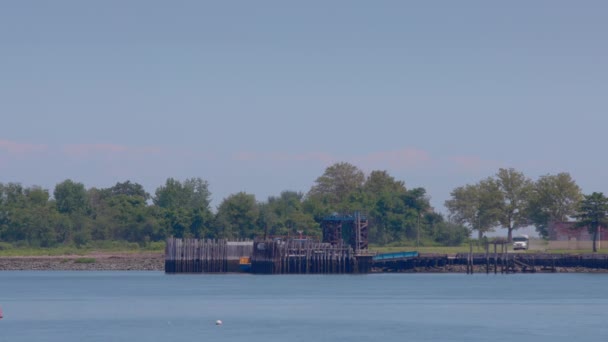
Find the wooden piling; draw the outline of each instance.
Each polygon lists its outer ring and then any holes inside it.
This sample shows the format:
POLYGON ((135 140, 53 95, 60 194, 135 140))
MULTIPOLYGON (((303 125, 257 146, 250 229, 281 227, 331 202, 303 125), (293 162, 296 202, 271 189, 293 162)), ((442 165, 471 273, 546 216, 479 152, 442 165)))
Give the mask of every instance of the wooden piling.
POLYGON ((312 273, 331 274, 362 272, 369 272, 371 265, 371 256, 356 256, 350 245, 340 244, 335 245, 308 240, 281 240, 255 239, 251 259, 253 273, 288 274, 308 274, 312 273), (357 258, 365 259, 359 266, 357 258))
POLYGON ((494 244, 494 273, 497 274, 498 264, 497 246, 495 242, 494 244))
POLYGON ((250 257, 253 245, 253 241, 231 241, 206 239, 208 240, 191 239, 169 238, 166 243, 165 252, 165 273, 208 273, 236 271, 240 257, 250 257))
POLYGON ((486 274, 489 274, 490 267, 489 256, 489 244, 487 241, 485 245, 486 259, 486 274))

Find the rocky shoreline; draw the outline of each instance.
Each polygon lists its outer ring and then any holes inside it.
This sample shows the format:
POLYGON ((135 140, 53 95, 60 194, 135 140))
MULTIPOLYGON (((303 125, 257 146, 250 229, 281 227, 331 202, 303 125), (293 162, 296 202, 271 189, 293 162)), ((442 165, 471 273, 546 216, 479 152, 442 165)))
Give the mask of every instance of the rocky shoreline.
POLYGON ((34 256, 12 257, 0 257, 0 271, 24 271, 29 270, 52 271, 164 271, 164 255, 159 253, 135 254, 126 254, 114 253, 112 254, 91 254, 79 256, 70 255, 68 256, 34 256))
MULTIPOLYGON (((160 271, 164 271, 164 255, 160 253, 139 253, 135 254, 123 253, 93 253, 88 255, 43 256, 0 257, 0 271, 160 271)), ((400 273, 466 273, 466 265, 449 265, 442 267, 420 267, 403 271, 400 273)), ((554 273, 608 273, 608 269, 599 269, 579 267, 557 267, 554 273)), ((474 273, 485 274, 487 269, 482 265, 475 265, 474 273)), ((536 273, 552 273, 552 270, 543 270, 538 267, 536 273)), ((379 269, 372 272, 377 274, 379 269)))
MULTIPOLYGON (((393 273, 467 273, 466 265, 449 265, 442 267, 420 267, 409 269, 393 273)), ((608 273, 608 269, 577 267, 556 267, 554 271, 550 269, 543 269, 537 266, 534 273, 608 273)), ((473 269, 473 274, 486 274, 486 267, 482 265, 476 265, 473 269)), ((387 272, 373 271, 373 273, 385 273, 387 272)), ((499 275, 501 273, 500 268, 496 271, 499 275)), ((490 269, 490 274, 494 273, 494 269, 490 269)))

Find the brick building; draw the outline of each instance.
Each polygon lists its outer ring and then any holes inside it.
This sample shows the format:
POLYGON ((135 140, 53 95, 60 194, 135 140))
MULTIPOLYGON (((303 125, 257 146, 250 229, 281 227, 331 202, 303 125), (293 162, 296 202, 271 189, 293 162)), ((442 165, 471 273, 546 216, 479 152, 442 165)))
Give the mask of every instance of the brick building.
MULTIPOLYGON (((582 241, 592 241, 593 237, 588 231, 587 227, 575 228, 575 222, 551 222, 547 228, 549 239, 551 241, 567 241, 571 240, 582 241)), ((599 231, 598 240, 600 239, 603 241, 608 241, 608 228, 602 226, 599 231)))

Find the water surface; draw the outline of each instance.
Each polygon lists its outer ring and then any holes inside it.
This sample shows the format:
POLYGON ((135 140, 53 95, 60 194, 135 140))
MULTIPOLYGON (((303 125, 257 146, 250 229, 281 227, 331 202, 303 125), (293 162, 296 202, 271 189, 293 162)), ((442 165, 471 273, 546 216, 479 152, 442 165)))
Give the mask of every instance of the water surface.
POLYGON ((6 317, 0 321, 0 342, 39 341, 62 342, 99 341, 164 341, 246 341, 250 342, 291 341, 515 341, 602 341, 608 337, 608 274, 518 274, 514 275, 412 274, 253 276, 249 275, 167 275, 159 272, 0 272, 0 303, 6 317), (223 327, 214 326, 217 319, 224 321, 223 327))

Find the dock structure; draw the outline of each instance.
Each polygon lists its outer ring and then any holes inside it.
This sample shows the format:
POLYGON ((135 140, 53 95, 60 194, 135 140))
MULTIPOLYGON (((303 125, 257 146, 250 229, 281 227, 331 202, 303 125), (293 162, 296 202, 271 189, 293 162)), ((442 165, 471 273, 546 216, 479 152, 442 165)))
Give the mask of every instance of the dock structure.
MULTIPOLYGON (((535 253, 497 253, 488 257, 482 253, 473 253, 471 257, 474 264, 484 266, 495 273, 500 272, 504 273, 531 272, 543 271, 556 272, 558 268, 572 268, 595 269, 608 269, 608 255, 598 254, 583 254, 579 255, 563 254, 535 253)), ((465 257, 460 253, 455 259, 459 262, 465 257)))
POLYGON ((214 273, 246 271, 265 274, 333 273, 371 273, 374 253, 368 251, 368 222, 365 216, 356 211, 353 215, 332 215, 323 219, 321 223, 324 238, 321 242, 308 238, 257 238, 253 241, 235 241, 204 239, 183 239, 170 237, 167 241, 165 252, 165 273, 214 273))
POLYGON ((236 241, 169 238, 166 243, 165 254, 165 273, 223 273, 244 271, 241 264, 244 259, 250 262, 250 272, 261 274, 333 274, 366 273, 371 272, 372 256, 364 253, 356 254, 350 245, 340 243, 335 245, 320 242, 309 239, 257 239, 253 241, 236 241))
POLYGON ((255 239, 251 262, 251 273, 270 274, 334 274, 367 273, 371 272, 373 254, 368 251, 368 222, 366 217, 357 211, 352 215, 340 215, 336 214, 323 218, 321 225, 323 238, 321 242, 306 238, 294 239, 255 239))
POLYGON ((509 253, 505 252, 489 253, 459 253, 455 255, 439 254, 418 254, 414 252, 403 252, 374 256, 372 267, 373 272, 409 272, 424 271, 449 272, 460 267, 463 272, 473 274, 474 270, 478 273, 499 273, 503 274, 518 273, 553 272, 557 272, 562 268, 574 268, 584 270, 608 270, 608 255, 596 254, 571 255, 567 254, 529 253, 509 253))
POLYGON ((306 239, 292 239, 284 240, 256 239, 254 243, 254 247, 251 262, 251 272, 259 274, 333 274, 368 273, 371 269, 371 256, 357 255, 351 246, 343 243, 332 244, 306 239))
POLYGON ((335 245, 342 243, 350 245, 357 254, 366 254, 368 249, 368 222, 366 216, 356 211, 353 215, 340 215, 336 214, 323 218, 321 225, 323 236, 323 242, 335 245))
POLYGON ((366 250, 356 251, 351 245, 341 240, 335 243, 321 242, 310 239, 257 239, 253 241, 234 241, 206 239, 181 239, 172 237, 167 240, 165 251, 165 273, 217 273, 250 271, 259 274, 344 274, 378 272, 415 272, 419 271, 442 272, 466 271, 468 273, 504 273, 558 272, 565 268, 587 270, 608 270, 608 254, 585 254, 581 255, 538 253, 512 253, 503 248, 499 251, 495 246, 493 254, 487 245, 485 253, 461 253, 453 255, 441 254, 420 254, 416 251, 391 253, 374 255, 366 250))
POLYGON ((165 273, 211 273, 234 272, 238 271, 240 257, 250 257, 253 249, 253 241, 230 241, 219 239, 183 239, 171 237, 167 240, 165 250, 165 273))
POLYGON ((416 262, 419 258, 419 253, 416 251, 406 251, 400 252, 378 254, 372 257, 372 268, 378 272, 395 272, 400 270, 411 269, 415 268, 416 262))

